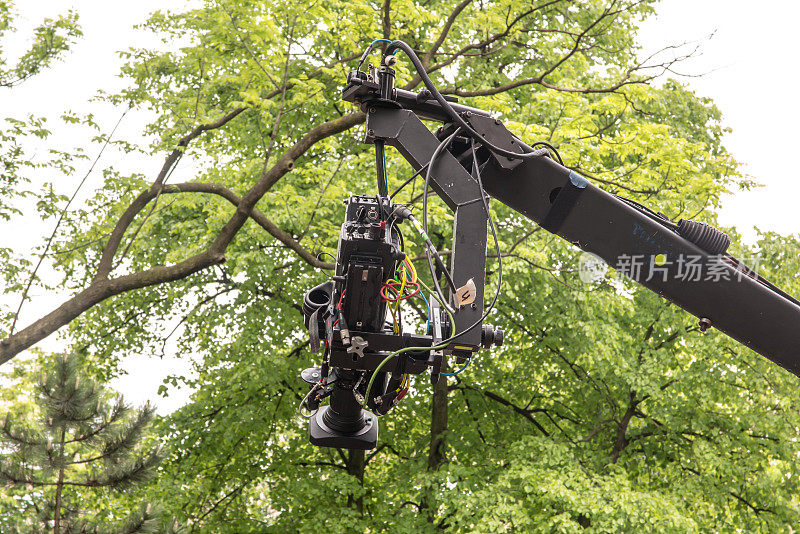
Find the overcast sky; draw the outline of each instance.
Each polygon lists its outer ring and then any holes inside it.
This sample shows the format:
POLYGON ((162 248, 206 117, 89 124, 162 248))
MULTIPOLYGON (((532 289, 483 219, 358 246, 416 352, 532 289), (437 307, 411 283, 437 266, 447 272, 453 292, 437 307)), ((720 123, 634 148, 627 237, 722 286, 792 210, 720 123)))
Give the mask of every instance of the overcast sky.
MULTIPOLYGON (((682 80, 701 95, 711 97, 720 108, 731 131, 724 142, 735 157, 746 165, 745 171, 766 187, 753 192, 741 192, 725 199, 720 222, 736 226, 749 242, 754 239, 753 227, 785 233, 800 233, 800 211, 796 205, 800 192, 800 169, 792 159, 798 149, 800 116, 798 92, 796 20, 800 19, 800 2, 763 0, 755 4, 738 0, 663 0, 658 8, 658 16, 644 24, 639 36, 646 54, 667 45, 688 41, 702 41, 702 54, 679 68, 684 73, 706 75, 682 80)), ((111 92, 122 83, 117 77, 120 61, 115 52, 131 46, 147 45, 154 41, 132 28, 154 10, 187 5, 174 0, 123 2, 104 0, 18 0, 20 36, 44 17, 73 8, 79 13, 84 35, 64 61, 14 90, 0 93, 0 117, 31 113, 56 119, 64 111, 93 112, 104 131, 109 131, 120 118, 121 110, 89 102, 99 87, 111 92)), ((158 400, 155 393, 166 374, 185 370, 185 361, 179 355, 160 359, 143 356, 124 363, 129 374, 113 382, 132 401, 157 400, 161 413, 169 412, 186 400, 181 394, 158 400)), ((152 176, 161 165, 160 158, 125 157, 109 152, 101 162, 152 176)), ((2 232, 0 246, 26 246, 49 229, 49 225, 26 224, 26 232, 2 232)), ((64 295, 43 294, 27 305, 22 321, 23 325, 56 307, 64 295)), ((128 117, 121 124, 119 136, 134 138, 142 127, 142 117, 128 117)), ((73 132, 57 132, 51 143, 67 145, 81 143, 73 132)), ((5 40, 4 47, 10 55, 24 48, 26 42, 13 36, 5 40)), ((69 193, 89 168, 87 162, 71 182, 62 184, 69 193)), ((100 173, 93 174, 85 186, 87 193, 101 180, 100 173)), ((41 345, 50 350, 61 349, 54 337, 41 345)), ((178 169, 175 181, 191 178, 178 169)))

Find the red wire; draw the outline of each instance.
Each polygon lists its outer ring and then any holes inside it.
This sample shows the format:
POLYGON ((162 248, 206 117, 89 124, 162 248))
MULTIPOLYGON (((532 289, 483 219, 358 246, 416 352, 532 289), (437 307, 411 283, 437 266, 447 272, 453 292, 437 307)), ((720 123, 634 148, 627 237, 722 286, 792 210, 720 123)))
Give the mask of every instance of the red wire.
POLYGON ((387 282, 381 287, 380 294, 386 301, 395 302, 413 297, 420 291, 420 285, 415 282, 410 282, 406 284, 406 287, 415 287, 414 291, 408 294, 400 295, 399 290, 400 284, 396 282, 387 282), (395 293, 391 297, 386 294, 386 289, 389 289, 395 293))
POLYGON ((341 310, 342 302, 346 290, 343 290, 341 295, 340 296, 337 306, 337 309, 341 310))
POLYGON ((406 257, 405 259, 404 257, 404 262, 408 267, 408 271, 412 276, 411 282, 416 282, 416 277, 412 267, 409 259, 406 257))

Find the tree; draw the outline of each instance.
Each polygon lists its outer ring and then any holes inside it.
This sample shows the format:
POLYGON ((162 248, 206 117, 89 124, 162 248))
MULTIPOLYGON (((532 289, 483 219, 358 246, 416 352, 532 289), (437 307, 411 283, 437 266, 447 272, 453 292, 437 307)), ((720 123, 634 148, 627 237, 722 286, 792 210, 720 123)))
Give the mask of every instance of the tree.
MULTIPOLYGON (((123 355, 161 354, 172 340, 180 353, 196 355, 194 376, 169 379, 196 389, 190 404, 157 424, 169 453, 163 475, 148 491, 199 532, 330 531, 651 531, 778 530, 798 522, 796 378, 714 332, 700 336, 692 317, 645 291, 608 278, 585 286, 576 275, 577 252, 502 206, 493 206, 507 281, 491 321, 507 327, 507 346, 495 355, 477 357, 469 370, 431 390, 421 379, 392 416, 382 421, 380 447, 368 453, 311 448, 295 406, 306 392, 296 375, 315 360, 307 351, 299 311, 303 291, 326 278, 331 265, 316 254, 334 252, 344 194, 374 188, 374 155, 361 143, 363 114, 346 109, 336 96, 351 63, 375 37, 402 38, 415 46, 438 87, 472 105, 492 110, 526 141, 544 139, 556 145, 568 164, 607 189, 653 206, 671 217, 700 218, 712 223, 724 190, 751 186, 722 144, 722 118, 714 105, 672 80, 651 81, 670 70, 675 59, 638 59, 635 25, 652 12, 652 3, 614 0, 511 2, 322 2, 298 12, 295 2, 210 0, 193 10, 154 14, 147 26, 174 47, 126 51, 129 88, 108 98, 122 106, 155 111, 147 132, 157 139, 148 150, 166 154, 159 173, 150 180, 110 172, 88 207, 70 212, 54 263, 75 293, 64 305, 19 331, 9 327, 0 355, 3 362, 65 325, 72 343, 88 352, 96 374, 109 376, 123 355)), ((452 220, 440 202, 430 206, 432 239, 445 251, 452 220)), ((797 240, 766 235, 760 246, 767 261, 786 262, 797 240)), ((390 185, 399 185, 409 172, 401 158, 389 153, 390 185)), ((421 81, 400 58, 398 85, 415 90, 421 81)), ((776 283, 797 294, 800 286, 789 274, 768 268, 776 283)), ((418 183, 398 197, 413 205, 419 200, 418 183)), ((739 256, 759 252, 736 244, 739 256)), ((496 281, 495 264, 489 263, 488 280, 496 281)))
POLYGON ((154 410, 149 404, 140 410, 134 410, 124 402, 121 396, 110 402, 101 387, 80 373, 78 355, 60 356, 45 370, 36 390, 37 412, 17 415, 6 414, 0 424, 4 452, 0 465, 0 480, 9 487, 18 488, 15 499, 19 514, 5 519, 6 527, 22 531, 51 531, 55 533, 82 532, 152 532, 157 525, 158 515, 151 504, 143 504, 122 523, 117 512, 117 528, 111 528, 107 517, 90 523, 84 500, 87 490, 117 492, 150 479, 162 457, 158 447, 144 446, 142 439, 153 417, 154 410))

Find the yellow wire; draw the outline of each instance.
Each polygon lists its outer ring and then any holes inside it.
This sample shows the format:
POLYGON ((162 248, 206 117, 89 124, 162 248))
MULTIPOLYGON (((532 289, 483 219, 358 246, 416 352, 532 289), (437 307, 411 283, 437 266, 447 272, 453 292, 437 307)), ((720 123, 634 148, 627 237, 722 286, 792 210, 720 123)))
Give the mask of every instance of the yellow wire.
POLYGON ((410 387, 411 377, 410 379, 411 374, 404 374, 400 384, 396 390, 398 392, 399 392, 406 388, 410 387))
POLYGON ((396 302, 394 303, 393 310, 394 327, 393 328, 395 333, 399 333, 399 324, 398 320, 399 314, 399 309, 401 301, 401 298, 404 293, 405 284, 407 278, 405 269, 403 269, 401 275, 401 285, 396 302))
POLYGON ((405 265, 411 269, 411 274, 413 282, 414 281, 416 281, 417 277, 417 273, 415 268, 412 262, 409 260, 405 265))

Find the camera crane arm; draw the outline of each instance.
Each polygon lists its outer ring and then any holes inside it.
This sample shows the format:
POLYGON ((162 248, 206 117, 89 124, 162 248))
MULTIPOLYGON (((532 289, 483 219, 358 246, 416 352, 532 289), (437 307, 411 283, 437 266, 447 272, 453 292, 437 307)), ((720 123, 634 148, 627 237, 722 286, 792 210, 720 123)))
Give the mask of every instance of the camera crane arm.
POLYGON ((391 410, 410 389, 410 376, 430 369, 432 382, 439 380, 446 354, 468 364, 475 350, 502 345, 503 331, 483 323, 494 302, 484 312, 487 224, 493 229, 486 196, 491 196, 558 236, 614 266, 649 289, 698 317, 701 332, 713 326, 800 377, 800 302, 773 285, 726 252, 730 242, 726 234, 702 222, 682 219, 676 223, 633 201, 603 191, 576 172, 553 160, 548 149, 536 150, 526 145, 488 112, 460 104, 439 94, 413 50, 402 41, 391 41, 386 52, 401 49, 408 55, 427 88, 417 94, 394 87, 394 55, 383 55, 380 67, 351 71, 341 97, 359 106, 367 114, 365 142, 375 144, 379 195, 373 196, 350 195, 339 239, 334 277, 306 292, 303 309, 313 351, 324 349, 322 367, 303 370, 302 377, 311 387, 300 406, 309 408, 309 438, 313 445, 369 450, 377 445, 379 416, 391 410), (423 284, 404 252, 404 240, 397 223, 408 220, 423 238, 436 290, 429 303, 427 333, 404 333, 398 316, 391 325, 386 323, 387 311, 399 314, 400 301, 418 294, 423 284), (406 205, 392 203, 386 186, 385 145, 394 146, 424 179, 422 227, 406 205), (426 207, 428 185, 455 214, 449 271, 426 234, 426 207), (450 297, 443 295, 434 272, 431 254, 449 281, 450 297), (444 124, 434 135, 421 119, 438 121, 444 124), (415 290, 407 293, 408 274, 415 290), (398 282, 392 275, 402 273, 398 282))
MULTIPOLYGON (((701 331, 712 326, 800 377, 800 301, 780 290, 726 252, 730 240, 723 232, 698 221, 682 220, 676 224, 638 204, 603 191, 572 170, 551 159, 545 150, 534 152, 487 112, 445 100, 432 88, 416 94, 393 87, 394 73, 386 61, 369 76, 353 70, 343 91, 343 99, 360 105, 367 115, 365 142, 379 141, 396 148, 416 171, 428 165, 437 146, 463 121, 480 137, 472 135, 481 160, 482 192, 469 172, 472 148, 469 143, 456 143, 434 160, 429 171, 432 188, 455 213, 451 271, 457 287, 472 277, 476 286, 476 306, 470 311, 462 310, 455 316, 455 331, 460 331, 481 315, 484 284, 486 237, 486 215, 480 199, 484 192, 581 249, 599 257, 612 266, 628 265, 631 278, 699 318, 701 331), (420 119, 438 120, 446 124, 436 137, 420 119), (702 276, 685 276, 690 268, 702 276), (508 157, 506 153, 519 153, 519 158, 508 157), (635 259, 643 276, 637 276, 635 259), (710 279, 705 273, 717 273, 710 279)), ((478 345, 481 328, 475 328, 458 339, 465 345, 478 345)), ((386 51, 400 48, 405 44, 395 40, 386 51)))

